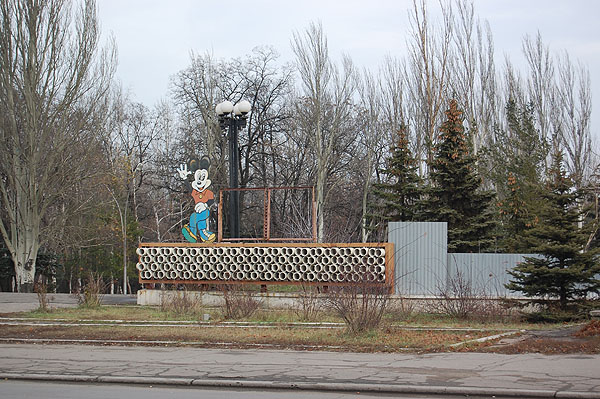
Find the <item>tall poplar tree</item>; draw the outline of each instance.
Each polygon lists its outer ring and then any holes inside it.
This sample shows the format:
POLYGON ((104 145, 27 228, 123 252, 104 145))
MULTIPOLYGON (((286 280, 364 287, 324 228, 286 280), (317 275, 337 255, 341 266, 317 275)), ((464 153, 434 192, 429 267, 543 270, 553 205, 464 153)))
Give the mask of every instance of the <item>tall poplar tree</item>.
POLYGON ((514 278, 505 286, 511 290, 520 291, 529 297, 558 298, 561 309, 565 310, 571 299, 584 297, 591 292, 600 292, 600 281, 597 276, 600 272, 600 264, 597 257, 598 249, 585 251, 591 225, 580 228, 581 212, 578 203, 580 192, 575 189, 575 183, 566 173, 563 167, 563 157, 560 151, 555 152, 545 191, 541 194, 539 222, 527 232, 525 238, 532 252, 542 256, 538 258, 529 258, 508 273, 514 278))
MULTIPOLYGON (((38 251, 49 233, 43 229, 53 226, 42 222, 52 215, 52 206, 64 209, 77 198, 76 187, 82 183, 97 184, 97 168, 92 168, 100 141, 98 135, 102 128, 107 96, 114 70, 116 55, 111 46, 102 51, 98 44, 100 36, 95 0, 77 2, 58 0, 22 1, 16 0, 1 0, 0 6, 0 234, 10 253, 14 264, 17 289, 21 292, 31 291, 33 287, 38 251)), ((75 213, 79 203, 72 207, 75 213)))
POLYGON ((446 121, 442 124, 435 149, 435 156, 430 165, 430 185, 427 189, 424 200, 420 204, 420 212, 422 219, 430 221, 448 222, 448 251, 453 252, 480 252, 492 249, 494 244, 493 230, 496 225, 491 206, 494 198, 494 193, 482 190, 482 181, 476 170, 476 159, 472 154, 471 144, 463 125, 463 116, 455 100, 451 100, 449 109, 445 112, 446 121))

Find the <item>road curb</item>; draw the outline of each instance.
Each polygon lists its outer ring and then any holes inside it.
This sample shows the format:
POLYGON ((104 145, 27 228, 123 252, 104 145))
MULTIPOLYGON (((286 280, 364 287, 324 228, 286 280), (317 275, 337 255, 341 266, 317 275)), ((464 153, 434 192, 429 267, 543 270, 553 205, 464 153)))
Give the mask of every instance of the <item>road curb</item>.
POLYGON ((471 396, 490 396, 544 398, 600 399, 600 392, 585 392, 523 389, 443 386, 400 385, 386 384, 334 383, 279 382, 275 381, 229 380, 157 377, 129 376, 97 376, 85 375, 49 374, 0 373, 0 379, 11 380, 28 380, 70 382, 107 383, 177 386, 187 386, 221 388, 273 389, 284 390, 326 391, 341 392, 366 392, 404 394, 417 394, 471 396))

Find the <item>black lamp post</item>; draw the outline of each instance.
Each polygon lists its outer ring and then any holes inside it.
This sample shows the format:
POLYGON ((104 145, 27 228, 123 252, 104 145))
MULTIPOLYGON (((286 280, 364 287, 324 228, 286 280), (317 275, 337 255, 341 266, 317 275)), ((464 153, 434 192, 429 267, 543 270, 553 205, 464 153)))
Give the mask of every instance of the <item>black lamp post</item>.
MULTIPOLYGON (((234 105, 229 101, 224 101, 216 106, 216 112, 218 116, 220 127, 223 131, 228 130, 229 158, 229 181, 230 187, 235 189, 239 187, 238 169, 239 163, 238 134, 239 130, 246 126, 247 115, 251 109, 251 105, 247 100, 243 100, 234 105)), ((239 217, 239 191, 232 191, 230 197, 229 203, 230 219, 230 232, 231 238, 239 238, 240 234, 239 217)))

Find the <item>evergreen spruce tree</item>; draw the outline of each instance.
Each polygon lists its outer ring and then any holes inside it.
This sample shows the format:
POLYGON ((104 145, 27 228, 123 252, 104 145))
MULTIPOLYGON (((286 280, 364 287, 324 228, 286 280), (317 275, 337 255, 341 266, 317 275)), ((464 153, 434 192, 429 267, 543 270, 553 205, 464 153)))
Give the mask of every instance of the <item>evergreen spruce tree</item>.
POLYGON ((579 192, 575 191, 574 182, 566 175, 562 163, 562 153, 558 150, 553 156, 552 166, 549 172, 546 191, 542 193, 540 204, 540 221, 528 231, 525 238, 533 253, 539 254, 541 258, 530 258, 509 272, 513 279, 505 286, 509 289, 522 292, 529 297, 545 297, 558 298, 561 309, 565 310, 570 299, 585 297, 590 292, 600 292, 600 280, 596 277, 600 272, 600 264, 597 257, 597 251, 584 251, 589 235, 589 228, 578 228, 581 217, 581 212, 578 205, 579 192))
POLYGON ((420 212, 422 219, 430 221, 444 221, 448 223, 448 251, 453 252, 480 252, 492 249, 494 245, 493 231, 496 224, 493 213, 492 206, 494 197, 493 193, 482 189, 482 181, 476 171, 476 158, 472 155, 470 142, 464 129, 462 115, 455 100, 450 100, 450 107, 446 112, 447 119, 440 128, 440 133, 435 149, 435 156, 430 167, 430 185, 427 190, 425 199, 420 203, 420 212))
POLYGON ((500 246, 506 251, 514 253, 530 253, 531 249, 524 237, 528 230, 537 224, 539 219, 537 215, 539 208, 531 199, 528 195, 534 192, 540 193, 539 187, 522 187, 523 181, 519 182, 518 178, 510 171, 507 178, 507 186, 508 192, 503 199, 498 202, 501 225, 501 241, 500 246))
POLYGON ((391 155, 387 160, 387 168, 381 172, 388 177, 385 183, 374 184, 373 193, 379 200, 374 208, 375 217, 383 221, 411 221, 415 220, 415 204, 419 200, 421 192, 421 179, 417 172, 418 168, 417 163, 410 150, 405 127, 402 127, 398 132, 398 143, 391 148, 391 155))
POLYGON ((540 176, 548 153, 548 144, 539 134, 535 127, 533 108, 530 104, 519 108, 514 101, 510 100, 506 106, 507 130, 496 129, 494 143, 484 151, 484 157, 488 165, 487 177, 494 183, 498 197, 498 207, 501 225, 500 247, 505 251, 519 253, 530 252, 523 237, 527 230, 536 224, 537 219, 538 201, 543 184, 540 176))

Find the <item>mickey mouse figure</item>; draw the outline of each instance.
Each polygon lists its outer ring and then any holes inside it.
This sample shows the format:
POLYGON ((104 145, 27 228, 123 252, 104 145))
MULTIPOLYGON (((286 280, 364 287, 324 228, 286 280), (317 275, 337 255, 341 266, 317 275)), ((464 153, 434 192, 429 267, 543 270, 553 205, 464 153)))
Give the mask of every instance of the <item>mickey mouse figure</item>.
POLYGON ((183 227, 182 232, 185 238, 191 243, 202 242, 214 242, 216 235, 208 230, 208 221, 210 214, 210 207, 214 202, 214 193, 207 188, 211 185, 211 181, 208 177, 208 170, 210 163, 208 157, 204 156, 199 162, 194 159, 189 162, 189 170, 188 165, 182 164, 177 170, 179 177, 185 181, 195 202, 195 212, 191 214, 189 223, 183 227), (190 185, 187 177, 193 173, 194 178, 190 185))

